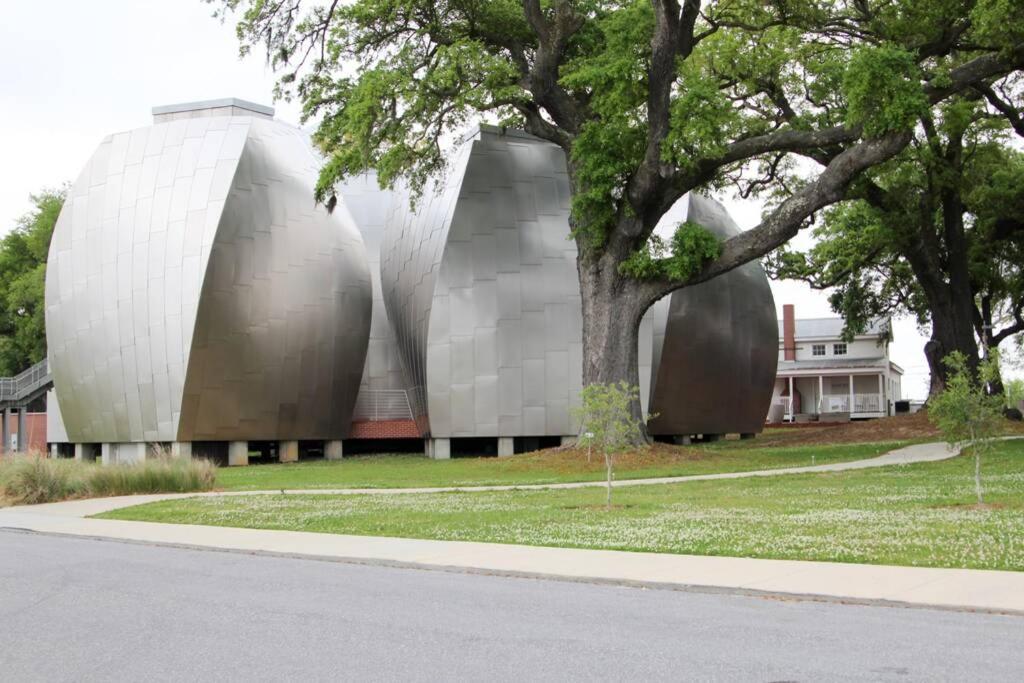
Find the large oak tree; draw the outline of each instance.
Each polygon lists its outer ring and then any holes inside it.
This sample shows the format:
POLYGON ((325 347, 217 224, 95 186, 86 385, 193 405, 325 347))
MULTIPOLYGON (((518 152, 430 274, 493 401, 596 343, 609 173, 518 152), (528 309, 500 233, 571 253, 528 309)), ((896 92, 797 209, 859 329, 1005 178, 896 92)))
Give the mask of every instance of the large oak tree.
MULTIPOLYGON (((908 313, 932 329, 924 351, 930 368, 932 396, 945 388, 949 370, 943 359, 955 350, 961 353, 971 371, 977 373, 981 354, 1024 332, 1024 155, 1014 148, 1009 131, 1019 116, 1012 102, 1020 99, 1020 92, 1009 88, 1000 93, 984 87, 990 97, 979 91, 955 98, 923 116, 911 145, 895 158, 868 171, 848 187, 847 200, 823 212, 814 232, 818 242, 804 254, 783 248, 768 260, 773 276, 800 279, 819 289, 834 288, 829 302, 844 317, 848 334, 861 333, 874 317, 908 313)), ((1002 393, 1001 382, 996 381, 990 389, 1002 393)))
POLYGON ((327 156, 317 193, 328 204, 338 180, 374 167, 384 185, 403 179, 417 190, 444 165, 446 137, 481 117, 521 128, 565 150, 573 196, 571 226, 577 247, 584 330, 583 383, 637 382, 637 337, 640 318, 651 304, 675 289, 711 278, 768 253, 791 238, 819 210, 839 200, 857 175, 901 152, 922 112, 964 89, 997 82, 1024 65, 1020 4, 1001 0, 630 0, 367 0, 306 2, 302 0, 212 0, 224 14, 237 12, 242 51, 263 47, 280 73, 279 96, 300 98, 306 116, 320 120, 315 138, 327 156), (687 192, 712 190, 741 180, 771 186, 795 156, 817 164, 753 229, 720 244, 698 226, 683 224, 664 245, 653 236, 664 213, 687 192))

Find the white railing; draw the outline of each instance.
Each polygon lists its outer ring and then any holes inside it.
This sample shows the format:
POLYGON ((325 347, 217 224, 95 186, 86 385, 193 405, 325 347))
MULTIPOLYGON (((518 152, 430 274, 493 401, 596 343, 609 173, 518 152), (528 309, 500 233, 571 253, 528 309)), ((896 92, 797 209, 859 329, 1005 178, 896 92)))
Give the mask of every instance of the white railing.
POLYGON ((48 361, 44 359, 18 375, 12 377, 0 378, 0 401, 14 400, 20 398, 38 386, 49 381, 48 361))
POLYGON ((353 421, 374 421, 413 420, 413 415, 409 399, 406 390, 375 390, 363 389, 358 394, 353 416, 353 421))
POLYGON ((777 399, 777 405, 782 405, 783 420, 792 420, 792 397, 782 396, 777 399))
POLYGON ((819 402, 819 413, 875 413, 882 412, 882 399, 880 394, 874 393, 865 394, 861 393, 853 395, 853 409, 851 410, 850 398, 849 394, 835 395, 823 395, 819 402))

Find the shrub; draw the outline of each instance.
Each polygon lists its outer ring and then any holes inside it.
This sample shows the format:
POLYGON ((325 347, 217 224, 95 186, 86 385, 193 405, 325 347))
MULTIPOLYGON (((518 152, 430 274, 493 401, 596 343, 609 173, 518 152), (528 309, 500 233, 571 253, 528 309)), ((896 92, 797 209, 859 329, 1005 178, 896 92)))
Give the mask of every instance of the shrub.
POLYGON ((204 491, 212 489, 216 481, 216 467, 207 460, 191 460, 183 458, 158 458, 145 461, 141 463, 94 467, 87 481, 88 496, 97 497, 151 493, 204 491))
POLYGON ((625 450, 641 440, 640 425, 636 420, 632 412, 632 403, 639 400, 639 387, 631 386, 625 382, 607 384, 595 383, 584 388, 581 394, 581 406, 573 411, 580 422, 582 439, 589 445, 596 445, 603 453, 605 458, 607 491, 606 498, 606 507, 611 508, 613 469, 613 457, 615 453, 625 450))
POLYGON ((50 460, 38 455, 30 455, 21 457, 9 458, 0 465, 0 486, 0 494, 13 504, 36 504, 76 497, 81 493, 84 488, 80 470, 72 463, 50 460))
POLYGON ((968 366, 967 359, 961 352, 957 351, 948 355, 944 361, 950 371, 945 390, 929 400, 929 416, 939 428, 949 445, 972 449, 975 459, 975 485, 978 505, 983 503, 983 493, 981 479, 981 459, 984 451, 989 450, 1001 427, 1003 403, 1002 396, 988 394, 984 386, 998 375, 998 359, 994 354, 980 363, 977 374, 973 373, 968 366))
POLYGON ((102 465, 77 461, 48 459, 37 454, 0 461, 0 495, 11 504, 35 504, 75 498, 97 497, 151 493, 191 492, 211 490, 216 482, 216 467, 208 461, 161 457, 131 464, 102 465))

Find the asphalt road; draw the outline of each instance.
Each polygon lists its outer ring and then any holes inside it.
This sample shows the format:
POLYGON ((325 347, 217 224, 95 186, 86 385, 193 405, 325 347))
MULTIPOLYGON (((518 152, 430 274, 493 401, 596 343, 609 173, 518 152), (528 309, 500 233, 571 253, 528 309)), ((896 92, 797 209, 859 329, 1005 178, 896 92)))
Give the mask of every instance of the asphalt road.
POLYGON ((150 546, 0 531, 0 679, 5 681, 380 680, 738 680, 781 681, 840 680, 1024 680, 1024 617, 780 600, 734 595, 717 595, 394 568, 150 546))

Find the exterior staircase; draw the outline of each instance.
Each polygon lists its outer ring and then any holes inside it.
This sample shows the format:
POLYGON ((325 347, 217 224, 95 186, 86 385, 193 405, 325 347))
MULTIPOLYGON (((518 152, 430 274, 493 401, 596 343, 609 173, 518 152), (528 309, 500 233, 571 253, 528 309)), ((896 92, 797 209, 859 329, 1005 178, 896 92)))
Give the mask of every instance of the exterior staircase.
POLYGON ((21 373, 13 377, 0 378, 0 410, 11 408, 20 408, 27 405, 41 396, 53 386, 52 377, 49 370, 48 361, 44 359, 21 373))
POLYGON ((52 387, 53 383, 47 360, 43 360, 16 376, 0 378, 0 453, 11 451, 25 452, 29 445, 27 437, 26 418, 28 407, 32 402, 44 395, 46 391, 52 387), (11 443, 11 420, 14 409, 18 412, 17 435, 16 442, 11 443))

